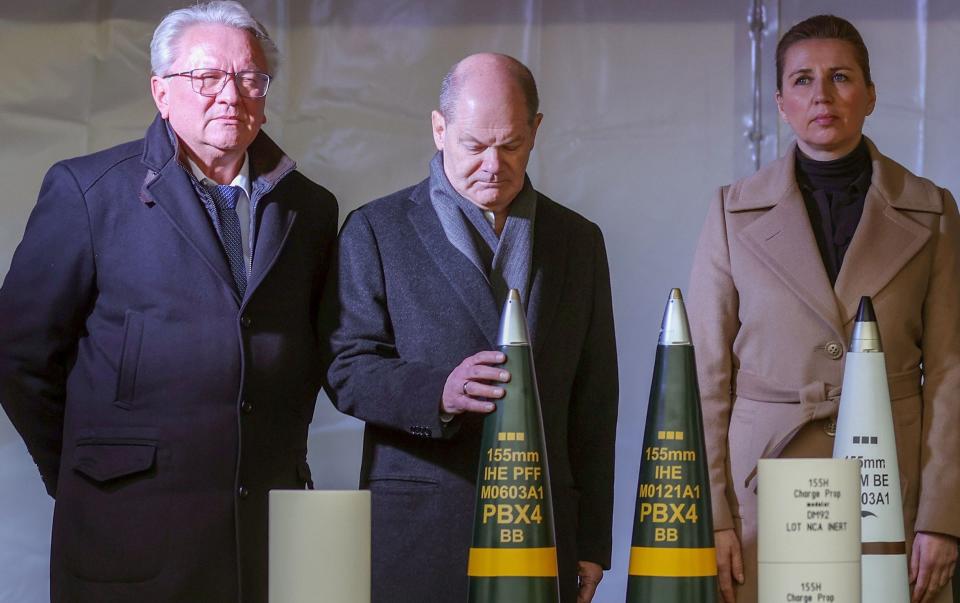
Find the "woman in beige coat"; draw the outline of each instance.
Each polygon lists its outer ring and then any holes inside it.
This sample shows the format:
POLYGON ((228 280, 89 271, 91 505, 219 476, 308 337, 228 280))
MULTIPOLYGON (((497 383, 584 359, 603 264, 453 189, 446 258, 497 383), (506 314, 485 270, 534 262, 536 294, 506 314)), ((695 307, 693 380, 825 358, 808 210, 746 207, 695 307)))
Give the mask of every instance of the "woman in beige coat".
POLYGON ((777 49, 778 109, 798 139, 785 156, 751 176, 721 189, 709 209, 694 262, 689 291, 689 313, 698 356, 712 490, 720 585, 726 602, 756 602, 756 464, 763 457, 831 457, 844 358, 860 296, 872 295, 880 326, 891 390, 914 601, 947 601, 960 531, 960 229, 957 207, 949 192, 913 174, 882 154, 862 134, 863 121, 874 109, 876 94, 870 76, 867 50, 854 26, 838 17, 818 16, 798 24, 783 37, 777 49))

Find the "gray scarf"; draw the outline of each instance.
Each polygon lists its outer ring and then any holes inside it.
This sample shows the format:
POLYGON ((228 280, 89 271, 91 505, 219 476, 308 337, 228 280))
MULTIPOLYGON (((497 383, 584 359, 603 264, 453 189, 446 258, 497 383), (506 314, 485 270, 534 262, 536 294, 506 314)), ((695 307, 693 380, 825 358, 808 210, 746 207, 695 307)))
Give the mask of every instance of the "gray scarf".
POLYGON ((430 163, 430 199, 448 239, 482 274, 491 287, 499 306, 505 302, 509 288, 519 289, 524 305, 528 303, 537 194, 526 175, 524 186, 509 206, 509 213, 499 238, 481 209, 460 195, 451 185, 444 172, 442 152, 437 152, 430 163))

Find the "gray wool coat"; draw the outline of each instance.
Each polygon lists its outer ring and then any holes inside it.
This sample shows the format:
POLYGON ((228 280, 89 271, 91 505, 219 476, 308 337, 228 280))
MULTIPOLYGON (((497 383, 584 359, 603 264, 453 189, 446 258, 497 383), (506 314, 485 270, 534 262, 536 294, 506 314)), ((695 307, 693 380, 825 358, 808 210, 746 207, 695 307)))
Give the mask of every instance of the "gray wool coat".
MULTIPOLYGON (((484 276, 446 237, 429 198, 428 180, 373 202, 350 214, 339 236, 339 256, 324 317, 331 345, 326 387, 337 408, 366 422, 360 484, 373 492, 373 603, 465 602, 467 595, 467 557, 471 541, 482 416, 460 416, 447 425, 440 420, 440 396, 447 376, 463 359, 480 351, 495 349, 500 309, 484 276)), ((528 311, 551 472, 563 601, 576 600, 576 560, 588 560, 610 567, 615 435, 618 393, 617 366, 608 265, 599 227, 540 194, 537 203, 528 311)))

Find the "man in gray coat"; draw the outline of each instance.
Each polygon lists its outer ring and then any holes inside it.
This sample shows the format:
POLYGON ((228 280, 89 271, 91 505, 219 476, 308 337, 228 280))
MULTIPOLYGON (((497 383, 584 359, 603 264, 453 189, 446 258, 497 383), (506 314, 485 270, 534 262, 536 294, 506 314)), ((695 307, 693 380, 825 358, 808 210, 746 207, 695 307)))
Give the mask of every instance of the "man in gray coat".
POLYGON ((534 190, 524 171, 541 121, 536 85, 527 67, 504 55, 480 54, 461 60, 443 79, 439 111, 432 112, 433 133, 438 152, 430 163, 430 178, 351 213, 340 233, 338 271, 325 318, 332 335, 328 390, 337 408, 366 422, 361 484, 373 493, 373 602, 465 602, 481 428, 484 415, 492 410, 511 375, 496 366, 504 357, 494 347, 500 311, 509 288, 520 289, 529 319, 542 406, 556 519, 561 594, 564 603, 589 602, 610 560, 615 431, 618 394, 616 354, 608 266, 601 232, 596 225, 534 190))

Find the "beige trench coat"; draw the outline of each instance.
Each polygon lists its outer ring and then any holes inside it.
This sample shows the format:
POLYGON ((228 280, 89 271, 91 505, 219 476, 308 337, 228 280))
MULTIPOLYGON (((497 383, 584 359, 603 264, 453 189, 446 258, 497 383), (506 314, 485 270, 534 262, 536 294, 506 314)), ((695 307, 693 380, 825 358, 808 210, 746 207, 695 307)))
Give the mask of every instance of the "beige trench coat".
POLYGON ((830 285, 794 173, 796 145, 783 157, 753 175, 722 189, 710 206, 694 260, 687 304, 697 356, 708 452, 715 530, 735 528, 742 540, 748 583, 738 591, 738 602, 756 602, 756 463, 763 457, 830 457, 833 445, 829 419, 836 416, 845 354, 861 295, 872 296, 880 326, 891 390, 908 546, 915 530, 960 535, 960 302, 960 217, 951 193, 915 175, 883 155, 868 141, 874 171, 861 218, 834 287, 830 285))

